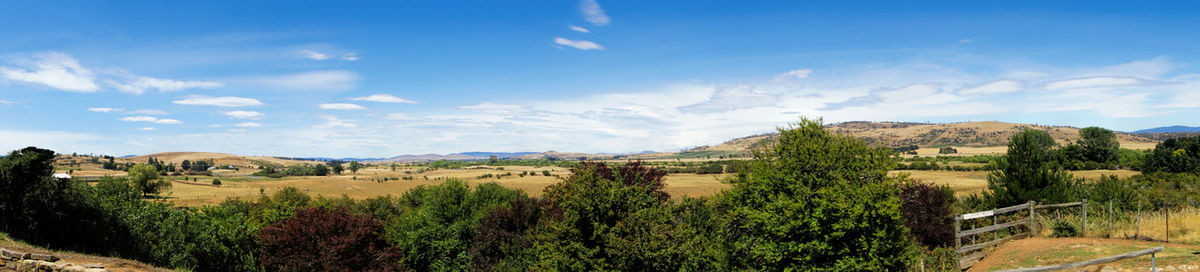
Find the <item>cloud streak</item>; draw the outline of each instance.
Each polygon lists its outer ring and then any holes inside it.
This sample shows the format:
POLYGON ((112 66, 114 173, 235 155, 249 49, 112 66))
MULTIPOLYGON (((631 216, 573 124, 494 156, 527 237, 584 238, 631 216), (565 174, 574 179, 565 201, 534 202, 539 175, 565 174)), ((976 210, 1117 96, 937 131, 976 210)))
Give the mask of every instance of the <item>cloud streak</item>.
POLYGON ((590 22, 594 25, 601 26, 607 25, 610 23, 610 19, 607 15, 603 8, 598 4, 596 0, 582 0, 580 3, 580 11, 583 15, 586 21, 590 22))
POLYGON ((228 96, 216 97, 200 95, 189 95, 182 99, 173 101, 172 103, 183 105, 198 105, 207 106, 230 107, 242 107, 263 105, 264 103, 256 99, 250 98, 228 96))
POLYGON ((400 98, 392 95, 386 94, 376 94, 368 96, 351 98, 351 100, 360 101, 365 101, 387 103, 396 103, 417 104, 416 101, 400 98))
POLYGON ((606 49, 602 46, 593 42, 585 40, 573 40, 560 37, 556 37, 554 40, 554 43, 560 45, 567 46, 582 50, 603 50, 606 49))

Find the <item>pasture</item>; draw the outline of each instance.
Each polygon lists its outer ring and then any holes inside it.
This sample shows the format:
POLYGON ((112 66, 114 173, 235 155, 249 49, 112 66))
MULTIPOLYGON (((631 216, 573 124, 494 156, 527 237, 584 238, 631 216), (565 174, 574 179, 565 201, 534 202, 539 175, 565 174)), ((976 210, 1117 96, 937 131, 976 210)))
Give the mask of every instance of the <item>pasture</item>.
MULTIPOLYGON (((163 195, 179 206, 198 206, 218 204, 228 198, 253 199, 263 194, 269 194, 287 187, 296 187, 309 194, 330 197, 346 196, 355 199, 362 199, 388 195, 397 196, 419 186, 440 184, 447 179, 460 179, 472 185, 494 182, 506 187, 520 190, 531 196, 540 196, 546 187, 557 182, 570 173, 568 169, 557 167, 510 166, 500 167, 475 167, 459 169, 439 169, 420 172, 420 168, 404 167, 393 170, 380 166, 362 169, 356 174, 346 172, 341 175, 319 176, 291 176, 277 179, 251 176, 230 176, 236 174, 248 174, 246 170, 222 173, 213 177, 203 176, 167 177, 173 181, 172 187, 163 195), (221 179, 221 186, 212 186, 212 179, 221 179), (523 172, 534 172, 538 175, 519 176, 523 172), (542 171, 550 171, 551 176, 543 176, 542 171), (490 173, 492 177, 482 178, 490 173)), ((674 197, 696 197, 714 194, 730 186, 721 181, 726 175, 670 174, 665 179, 666 191, 674 197)))

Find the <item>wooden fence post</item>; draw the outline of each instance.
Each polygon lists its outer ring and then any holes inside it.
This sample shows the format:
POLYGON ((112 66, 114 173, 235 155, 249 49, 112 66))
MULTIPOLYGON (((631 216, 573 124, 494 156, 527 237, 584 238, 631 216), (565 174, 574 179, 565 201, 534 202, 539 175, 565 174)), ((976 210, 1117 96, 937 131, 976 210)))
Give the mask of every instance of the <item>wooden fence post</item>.
POLYGON ((1027 203, 1029 211, 1029 221, 1030 237, 1035 237, 1038 235, 1037 230, 1037 225, 1035 209, 1036 205, 1036 201, 1028 201, 1027 203))
POLYGON ((954 238, 955 242, 955 249, 961 248, 961 239, 958 235, 961 230, 961 226, 962 216, 960 215, 956 215, 954 224, 955 230, 955 234, 954 238))
POLYGON ((1135 240, 1140 239, 1138 236, 1140 235, 1140 222, 1141 208, 1142 204, 1139 200, 1136 216, 1135 225, 1135 237, 1134 235, 1135 240))
POLYGON ((1107 215, 1108 219, 1108 228, 1106 238, 1111 238, 1113 233, 1114 233, 1113 222, 1113 210, 1112 201, 1111 199, 1108 203, 1108 211, 1107 215))
POLYGON ((1087 231, 1087 199, 1083 199, 1081 204, 1082 210, 1082 216, 1081 233, 1081 237, 1086 237, 1087 231))
POLYGON ((1166 215, 1165 219, 1166 223, 1165 225, 1166 229, 1165 236, 1165 242, 1169 244, 1169 222, 1170 216, 1169 218, 1170 212, 1170 208, 1165 208, 1167 209, 1164 209, 1166 215))

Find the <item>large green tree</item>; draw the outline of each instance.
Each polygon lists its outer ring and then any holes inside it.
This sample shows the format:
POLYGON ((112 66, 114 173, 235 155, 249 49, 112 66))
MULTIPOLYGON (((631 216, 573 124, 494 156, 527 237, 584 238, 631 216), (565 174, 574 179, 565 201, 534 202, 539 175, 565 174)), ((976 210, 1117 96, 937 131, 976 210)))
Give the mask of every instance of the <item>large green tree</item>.
POLYGON ((991 200, 997 207, 1023 203, 1031 200, 1048 203, 1058 203, 1067 201, 1070 197, 1069 187, 1073 179, 1071 175, 1059 165, 1055 159, 1055 150, 1056 144, 1053 138, 1045 131, 1027 129, 1014 135, 1009 142, 1006 155, 996 161, 996 168, 987 177, 989 192, 985 192, 985 198, 991 200))
POLYGON ((1200 174, 1200 136, 1168 139, 1158 144, 1150 155, 1145 158, 1145 162, 1142 171, 1144 173, 1164 172, 1177 173, 1187 173, 1200 174))
POLYGON ((145 164, 139 164, 129 168, 128 175, 130 180, 136 188, 138 188, 144 195, 149 194, 158 194, 163 189, 168 188, 172 185, 169 181, 160 178, 157 168, 151 165, 145 164))
POLYGON ((1087 127, 1080 130, 1080 137, 1077 141, 1077 144, 1083 147, 1084 156, 1087 160, 1102 163, 1116 162, 1120 145, 1115 133, 1110 130, 1098 127, 1087 127))
POLYGON ((860 139, 831 133, 825 130, 819 120, 802 119, 800 123, 779 129, 778 140, 755 152, 755 159, 733 179, 733 187, 720 196, 728 210, 726 216, 733 235, 733 253, 737 266, 753 270, 784 271, 896 271, 904 269, 905 257, 913 246, 901 215, 897 181, 886 173, 896 165, 890 148, 870 146, 860 139))

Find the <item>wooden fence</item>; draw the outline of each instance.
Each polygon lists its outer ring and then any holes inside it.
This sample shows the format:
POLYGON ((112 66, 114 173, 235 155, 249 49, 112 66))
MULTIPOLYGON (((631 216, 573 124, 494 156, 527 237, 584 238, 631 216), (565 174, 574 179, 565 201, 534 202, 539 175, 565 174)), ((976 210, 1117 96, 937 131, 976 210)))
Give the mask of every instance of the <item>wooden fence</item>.
POLYGON ((962 256, 959 260, 960 269, 966 269, 973 265, 987 255, 984 249, 1009 241, 1034 236, 1037 232, 1036 209, 1063 208, 1079 206, 1084 207, 1082 215, 1083 225, 1082 233, 1086 233, 1086 224, 1087 218, 1086 207, 1087 199, 1080 202, 1040 205, 1032 201, 1022 204, 985 211, 963 214, 955 216, 955 244, 956 252, 962 256), (980 227, 968 230, 962 230, 961 226, 964 221, 991 217, 992 225, 980 227), (1023 219, 1001 223, 998 216, 1019 211, 1027 211, 1028 215, 1023 219), (988 233, 992 233, 991 240, 966 245, 962 245, 962 238, 975 238, 975 236, 982 236, 988 233), (1013 227, 1022 226, 1026 226, 1025 232, 1013 233, 1005 237, 1000 237, 1000 231, 1006 231, 1013 227))

